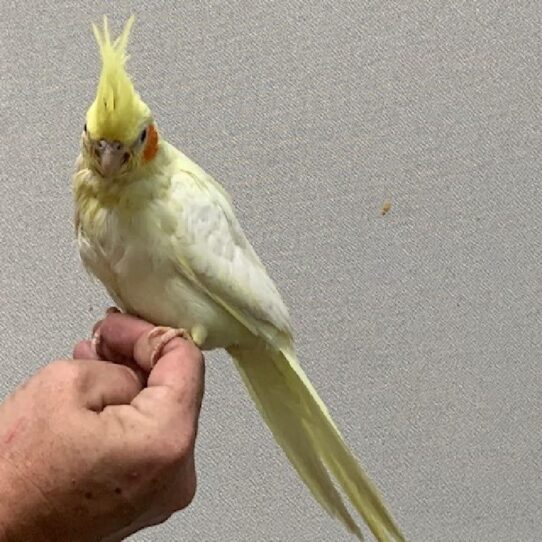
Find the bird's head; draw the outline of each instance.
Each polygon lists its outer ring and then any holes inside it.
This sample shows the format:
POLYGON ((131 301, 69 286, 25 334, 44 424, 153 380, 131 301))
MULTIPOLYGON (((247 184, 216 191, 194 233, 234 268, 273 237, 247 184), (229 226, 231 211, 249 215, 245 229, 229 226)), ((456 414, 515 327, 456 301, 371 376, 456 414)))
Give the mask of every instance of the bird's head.
POLYGON ((137 94, 125 69, 127 40, 134 21, 133 15, 127 22, 123 31, 115 41, 111 40, 106 16, 102 32, 93 24, 94 34, 98 43, 102 62, 102 67, 95 100, 90 107, 86 115, 86 121, 82 136, 82 151, 90 167, 106 178, 120 177, 153 159, 158 150, 158 133, 149 108, 137 94))

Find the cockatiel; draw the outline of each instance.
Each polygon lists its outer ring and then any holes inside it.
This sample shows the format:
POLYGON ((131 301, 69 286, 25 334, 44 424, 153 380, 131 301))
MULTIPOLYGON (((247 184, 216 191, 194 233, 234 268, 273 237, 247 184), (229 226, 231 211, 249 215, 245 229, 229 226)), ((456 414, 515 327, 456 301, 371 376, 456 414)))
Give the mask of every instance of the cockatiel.
POLYGON ((233 212, 231 202, 225 190, 188 157, 161 138, 150 110, 137 94, 125 69, 127 40, 133 23, 132 16, 116 41, 111 40, 105 17, 103 31, 92 25, 101 55, 102 67, 95 100, 88 110, 73 181, 77 241, 84 266, 104 284, 115 303, 124 311, 155 323, 164 343, 177 334, 190 338, 203 350, 225 348, 234 360, 254 401, 277 441, 318 502, 361 540, 362 534, 334 484, 338 484, 379 541, 399 541, 404 540, 372 484, 345 443, 324 404, 298 364, 294 348, 288 312, 276 288, 244 234, 233 212))

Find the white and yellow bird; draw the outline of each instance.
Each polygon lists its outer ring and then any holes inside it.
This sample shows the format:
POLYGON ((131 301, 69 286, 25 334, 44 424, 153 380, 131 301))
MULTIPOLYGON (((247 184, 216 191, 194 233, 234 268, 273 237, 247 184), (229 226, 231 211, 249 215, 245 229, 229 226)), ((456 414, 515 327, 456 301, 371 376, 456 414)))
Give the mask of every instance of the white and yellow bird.
POLYGON ((244 234, 234 214, 230 199, 224 189, 188 157, 161 138, 150 110, 137 94, 125 69, 127 40, 133 23, 132 16, 117 40, 111 41, 105 17, 103 32, 92 26, 101 52, 102 68, 95 99, 88 111, 82 137, 82 149, 73 179, 76 231, 80 254, 85 267, 103 283, 114 301, 122 310, 162 326, 164 342, 176 334, 188 335, 201 349, 225 348, 233 358, 260 412, 299 475, 325 510, 342 521, 353 534, 362 539, 361 530, 346 507, 334 481, 343 491, 379 541, 400 541, 404 539, 374 487, 347 446, 322 401, 300 367, 295 354, 288 312, 276 288, 244 234))

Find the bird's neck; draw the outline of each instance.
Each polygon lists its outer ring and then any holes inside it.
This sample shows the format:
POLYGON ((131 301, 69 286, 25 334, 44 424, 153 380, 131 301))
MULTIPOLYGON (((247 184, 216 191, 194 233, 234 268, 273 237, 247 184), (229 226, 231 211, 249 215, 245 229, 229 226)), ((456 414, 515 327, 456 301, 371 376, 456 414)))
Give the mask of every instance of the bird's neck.
POLYGON ((92 207, 97 206, 101 208, 112 209, 116 208, 121 211, 136 211, 147 205, 157 198, 163 197, 169 183, 169 177, 167 173, 167 150, 163 145, 159 145, 158 151, 152 160, 146 162, 117 178, 105 178, 93 169, 84 156, 79 160, 77 171, 73 178, 73 185, 76 204, 80 207, 92 207))

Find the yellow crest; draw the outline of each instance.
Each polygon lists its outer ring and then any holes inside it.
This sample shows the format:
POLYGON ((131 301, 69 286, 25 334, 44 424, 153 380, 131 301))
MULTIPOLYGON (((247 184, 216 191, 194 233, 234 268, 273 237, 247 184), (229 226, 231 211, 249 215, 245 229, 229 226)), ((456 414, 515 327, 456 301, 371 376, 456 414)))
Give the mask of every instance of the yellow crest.
POLYGON ((88 132, 93 139, 100 139, 117 140, 130 145, 138 136, 144 124, 151 116, 150 110, 135 91, 132 83, 125 69, 125 64, 127 59, 126 48, 130 31, 134 21, 134 15, 128 20, 122 33, 115 41, 111 42, 108 25, 107 17, 104 16, 104 24, 102 33, 93 23, 92 28, 99 46, 102 63, 102 68, 95 99, 88 111, 86 119, 88 132))

